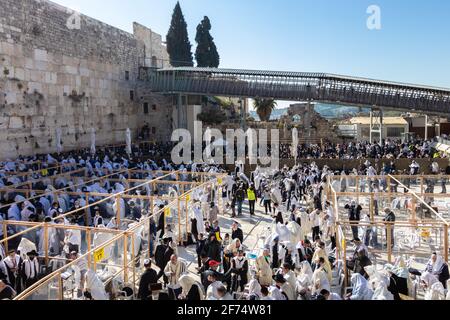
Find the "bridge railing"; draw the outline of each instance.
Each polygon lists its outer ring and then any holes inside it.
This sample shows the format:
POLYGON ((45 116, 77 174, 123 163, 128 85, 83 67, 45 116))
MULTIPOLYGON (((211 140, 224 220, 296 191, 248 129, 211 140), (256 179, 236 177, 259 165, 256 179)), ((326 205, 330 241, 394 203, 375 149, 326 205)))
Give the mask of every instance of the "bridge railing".
POLYGON ((163 69, 152 74, 148 79, 151 83, 152 90, 159 92, 176 93, 222 95, 248 97, 261 97, 290 100, 312 100, 326 102, 352 104, 350 105, 380 106, 412 110, 411 109, 442 113, 450 112, 450 94, 419 87, 410 87, 366 80, 358 80, 335 77, 319 78, 309 77, 281 76, 241 74, 237 70, 235 74, 231 73, 222 73, 218 70, 205 71, 167 70, 163 69))

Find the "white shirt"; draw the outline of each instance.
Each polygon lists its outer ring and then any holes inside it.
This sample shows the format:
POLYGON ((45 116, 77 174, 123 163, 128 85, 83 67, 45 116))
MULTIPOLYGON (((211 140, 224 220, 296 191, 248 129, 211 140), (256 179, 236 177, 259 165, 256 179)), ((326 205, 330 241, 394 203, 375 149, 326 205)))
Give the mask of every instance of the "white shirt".
POLYGON ((37 258, 35 258, 31 261, 30 259, 23 260, 25 261, 23 263, 25 276, 29 279, 32 279, 37 277, 39 272, 39 264, 37 258))

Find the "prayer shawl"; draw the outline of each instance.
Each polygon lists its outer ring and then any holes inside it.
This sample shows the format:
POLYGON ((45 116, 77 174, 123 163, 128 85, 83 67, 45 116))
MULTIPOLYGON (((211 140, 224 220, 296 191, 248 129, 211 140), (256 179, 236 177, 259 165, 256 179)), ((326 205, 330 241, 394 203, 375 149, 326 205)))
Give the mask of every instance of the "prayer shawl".
POLYGON ((441 273, 444 266, 444 259, 441 257, 443 256, 438 255, 435 262, 434 262, 430 259, 428 262, 425 270, 435 275, 439 274, 441 273))
POLYGON ((331 283, 332 278, 332 274, 331 265, 329 261, 328 257, 324 249, 320 248, 318 248, 314 253, 312 260, 312 262, 317 263, 320 257, 321 257, 325 260, 324 269, 327 274, 328 279, 331 283))
POLYGON ((222 282, 218 281, 215 281, 208 286, 207 292, 206 294, 207 300, 217 300, 220 298, 218 294, 218 288, 222 287, 223 286, 222 282))
POLYGON ((14 203, 9 209, 8 212, 8 220, 10 220, 21 221, 21 213, 19 208, 17 204, 14 203))
POLYGON ((91 293, 93 300, 109 300, 109 297, 105 290, 104 284, 103 283, 95 272, 91 270, 88 270, 86 274, 86 285, 85 289, 91 293))
POLYGON ((288 282, 285 282, 281 287, 281 292, 285 294, 287 296, 288 300, 297 300, 296 297, 295 287, 291 286, 292 285, 288 282))
POLYGON ((284 275, 284 277, 288 283, 289 283, 291 287, 295 289, 296 287, 296 277, 295 273, 291 270, 290 269, 288 273, 284 275))
POLYGON ((240 244, 240 240, 236 238, 237 239, 233 239, 231 243, 227 246, 225 251, 228 253, 233 254, 233 255, 237 254, 239 249, 242 249, 242 245, 241 243, 239 247, 237 246, 238 240, 240 244))
POLYGON ((178 281, 182 289, 182 295, 187 296, 191 289, 194 284, 197 286, 199 293, 200 299, 203 300, 204 298, 203 286, 191 276, 187 274, 185 274, 180 277, 178 281))
POLYGON ((300 292, 305 289, 308 289, 313 283, 312 284, 313 278, 313 272, 311 266, 308 261, 304 261, 302 262, 301 263, 301 269, 300 273, 297 278, 297 280, 296 287, 298 292, 300 292))
POLYGON ((437 281, 439 282, 435 282, 431 287, 427 289, 425 293, 424 300, 446 300, 445 291, 445 290, 441 282, 437 281))
POLYGON ((39 264, 37 258, 35 258, 32 260, 28 259, 24 260, 23 265, 23 271, 25 276, 27 280, 30 279, 35 279, 38 277, 39 273, 39 264))
POLYGON ((22 238, 17 249, 19 251, 20 251, 22 259, 27 259, 27 257, 26 253, 30 252, 37 249, 35 243, 34 243, 28 239, 24 238, 22 238))
POLYGON ((301 232, 302 237, 302 241, 306 235, 311 232, 312 227, 311 222, 310 222, 308 213, 304 210, 300 213, 301 228, 302 234, 301 232))
POLYGON ((206 234, 205 225, 204 226, 203 215, 201 209, 199 206, 199 204, 195 204, 191 210, 191 219, 196 219, 196 224, 198 233, 202 233, 204 235, 206 234))
POLYGON ((373 281, 375 284, 375 288, 374 293, 372 297, 372 300, 394 300, 394 298, 393 293, 389 292, 388 287, 390 283, 390 278, 386 276, 383 276, 378 274, 373 281))
POLYGON ((267 258, 263 256, 261 256, 257 258, 256 262, 256 266, 259 278, 261 285, 268 286, 272 283, 272 270, 270 266, 270 258, 267 258))
POLYGON ((350 300, 371 300, 373 295, 373 291, 369 288, 368 283, 368 281, 360 274, 358 273, 353 275, 351 279, 351 283, 353 287, 352 296, 351 294, 350 300))
MULTIPOLYGON (((6 256, 6 254, 3 244, 0 244, 0 261, 2 261, 6 256)), ((4 219, 0 219, 1 222, 4 219)))
POLYGON ((249 293, 249 298, 250 296, 254 296, 258 297, 258 300, 261 296, 261 286, 257 279, 252 279, 249 283, 248 291, 249 293))
POLYGON ((20 256, 16 254, 14 260, 9 256, 6 257, 3 261, 5 266, 7 270, 6 276, 9 283, 14 284, 14 282, 15 280, 10 278, 10 270, 15 267, 17 269, 17 273, 13 274, 15 278, 17 276, 22 262, 20 256))
POLYGON ((330 284, 328 277, 326 273, 322 268, 319 268, 314 271, 312 279, 312 294, 319 293, 324 289, 331 291, 330 284))
POLYGON ((185 262, 178 259, 176 264, 173 264, 170 260, 167 264, 164 270, 164 272, 169 279, 169 285, 173 287, 179 286, 179 285, 178 281, 182 274, 186 272, 187 268, 185 262), (171 274, 174 273, 174 275, 171 274))
POLYGON ((273 300, 284 301, 282 300, 287 300, 286 296, 284 296, 279 288, 275 286, 273 286, 269 288, 269 290, 270 294, 273 299, 273 300))

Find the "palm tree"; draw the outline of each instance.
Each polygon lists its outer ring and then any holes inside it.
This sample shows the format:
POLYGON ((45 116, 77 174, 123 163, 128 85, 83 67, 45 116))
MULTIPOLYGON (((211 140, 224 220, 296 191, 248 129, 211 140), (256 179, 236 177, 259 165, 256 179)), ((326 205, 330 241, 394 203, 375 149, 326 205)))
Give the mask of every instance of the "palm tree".
POLYGON ((265 122, 270 120, 271 114, 277 105, 277 102, 273 99, 267 99, 255 98, 254 101, 254 107, 260 119, 260 120, 265 122))

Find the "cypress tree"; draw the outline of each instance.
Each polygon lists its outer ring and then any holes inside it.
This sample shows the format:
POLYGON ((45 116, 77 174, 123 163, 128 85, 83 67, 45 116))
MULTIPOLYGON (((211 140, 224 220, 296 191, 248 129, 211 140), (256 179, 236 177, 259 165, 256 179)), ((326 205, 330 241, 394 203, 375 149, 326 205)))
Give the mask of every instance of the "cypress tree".
POLYGON ((170 58, 170 62, 172 66, 176 67, 189 66, 193 67, 193 59, 191 49, 191 45, 189 41, 187 29, 187 25, 184 18, 179 2, 176 3, 172 17, 170 28, 166 37, 167 45, 167 50, 169 54, 170 58))
POLYGON ((195 56, 197 63, 197 67, 206 67, 217 68, 220 63, 220 57, 217 51, 217 48, 214 42, 214 38, 210 35, 211 25, 209 18, 206 15, 201 22, 197 27, 197 32, 195 40, 197 42, 197 46, 195 56))

